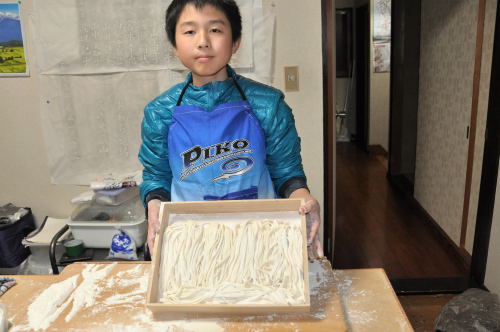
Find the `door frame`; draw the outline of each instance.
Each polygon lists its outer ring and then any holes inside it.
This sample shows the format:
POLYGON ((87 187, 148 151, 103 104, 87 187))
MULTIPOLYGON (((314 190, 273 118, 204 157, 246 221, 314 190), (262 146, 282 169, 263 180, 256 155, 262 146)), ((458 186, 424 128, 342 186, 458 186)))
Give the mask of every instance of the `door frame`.
POLYGON ((496 16, 490 85, 484 149, 481 178, 474 242, 471 263, 471 283, 476 284, 484 288, 484 284, 493 216, 496 188, 500 183, 497 183, 499 166, 500 144, 500 94, 498 94, 500 87, 500 4, 498 4, 496 16))
POLYGON ((370 151, 369 143, 370 129, 370 86, 371 78, 370 49, 371 41, 370 18, 370 2, 354 8, 355 16, 355 29, 357 37, 362 36, 362 40, 357 40, 353 41, 355 48, 355 74, 354 76, 356 88, 356 106, 355 110, 356 118, 356 126, 355 141, 360 148, 368 154, 370 151), (368 19, 368 22, 361 23, 364 19, 368 19), (363 28, 364 32, 360 30, 363 28), (362 12, 364 17, 361 16, 362 12))
POLYGON ((323 202, 324 220, 324 229, 323 244, 325 256, 333 263, 333 253, 335 234, 335 180, 336 130, 334 90, 335 88, 335 57, 334 53, 335 37, 335 26, 334 15, 335 11, 334 0, 321 0, 322 42, 323 85, 323 137, 324 159, 324 198, 323 202))

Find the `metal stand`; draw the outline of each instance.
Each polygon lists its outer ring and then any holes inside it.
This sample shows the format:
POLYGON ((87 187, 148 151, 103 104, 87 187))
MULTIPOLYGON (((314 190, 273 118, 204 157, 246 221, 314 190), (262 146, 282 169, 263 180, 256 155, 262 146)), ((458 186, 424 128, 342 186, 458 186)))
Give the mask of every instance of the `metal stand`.
POLYGON ((59 239, 69 228, 69 226, 65 225, 55 234, 51 241, 49 251, 49 256, 53 274, 57 275, 59 272, 55 255, 56 246, 59 239))

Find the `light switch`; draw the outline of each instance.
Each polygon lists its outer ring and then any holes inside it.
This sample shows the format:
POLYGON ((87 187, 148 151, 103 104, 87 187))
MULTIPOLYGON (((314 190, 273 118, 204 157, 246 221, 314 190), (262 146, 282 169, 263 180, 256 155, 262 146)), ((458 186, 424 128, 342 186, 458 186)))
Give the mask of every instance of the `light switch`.
POLYGON ((299 81, 298 70, 298 66, 290 66, 288 67, 284 67, 285 75, 285 91, 298 91, 299 89, 299 81))

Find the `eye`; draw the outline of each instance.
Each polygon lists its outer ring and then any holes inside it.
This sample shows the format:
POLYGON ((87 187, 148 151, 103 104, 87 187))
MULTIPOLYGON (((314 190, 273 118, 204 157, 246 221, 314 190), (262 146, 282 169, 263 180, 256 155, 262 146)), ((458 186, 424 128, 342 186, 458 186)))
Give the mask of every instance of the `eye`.
POLYGON ((217 28, 213 28, 209 30, 211 31, 209 32, 219 33, 223 31, 217 28))
POLYGON ((195 33, 194 30, 187 30, 189 31, 185 31, 183 34, 187 35, 191 35, 195 33))

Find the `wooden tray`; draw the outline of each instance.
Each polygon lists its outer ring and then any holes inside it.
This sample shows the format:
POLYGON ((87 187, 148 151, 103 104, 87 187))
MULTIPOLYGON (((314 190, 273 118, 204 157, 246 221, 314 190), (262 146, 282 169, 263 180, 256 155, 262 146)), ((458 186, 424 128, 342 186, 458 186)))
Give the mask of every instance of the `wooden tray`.
POLYGON ((176 312, 219 313, 262 313, 307 312, 310 308, 309 281, 305 216, 297 213, 302 201, 298 199, 261 199, 257 200, 213 201, 162 203, 160 210, 161 227, 155 242, 152 260, 152 269, 150 274, 146 301, 146 305, 153 313, 176 312), (257 214, 269 218, 278 219, 281 214, 286 217, 281 220, 287 220, 291 216, 301 224, 303 239, 303 274, 305 298, 305 303, 296 305, 282 304, 271 305, 266 304, 168 304, 160 302, 159 286, 161 257, 163 238, 166 228, 174 218, 189 218, 189 214, 194 216, 193 220, 197 220, 196 216, 205 215, 209 217, 212 215, 216 217, 221 214, 231 214, 242 220, 252 219, 257 214))

